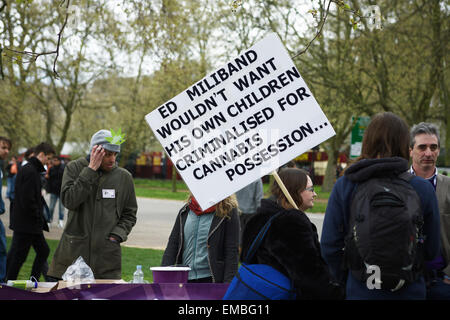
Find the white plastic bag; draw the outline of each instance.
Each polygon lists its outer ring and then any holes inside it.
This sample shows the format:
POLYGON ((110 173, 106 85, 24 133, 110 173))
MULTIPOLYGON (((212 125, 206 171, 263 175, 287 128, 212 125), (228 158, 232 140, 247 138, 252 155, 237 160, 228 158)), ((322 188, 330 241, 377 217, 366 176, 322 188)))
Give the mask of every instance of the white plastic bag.
POLYGON ((75 262, 71 265, 70 265, 62 276, 63 280, 68 282, 85 283, 90 283, 95 282, 94 274, 89 266, 85 262, 81 255, 79 256, 75 262))

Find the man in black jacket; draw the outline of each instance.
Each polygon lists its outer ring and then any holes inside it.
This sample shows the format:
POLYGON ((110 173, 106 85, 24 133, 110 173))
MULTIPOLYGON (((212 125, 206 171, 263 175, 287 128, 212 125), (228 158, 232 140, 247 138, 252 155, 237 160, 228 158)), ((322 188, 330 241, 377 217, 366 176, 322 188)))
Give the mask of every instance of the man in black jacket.
POLYGON ((39 281, 40 275, 44 273, 47 260, 50 250, 43 234, 43 230, 49 231, 48 227, 43 214, 43 208, 44 200, 41 193, 42 185, 41 178, 41 174, 45 171, 44 167, 55 153, 54 149, 47 143, 44 142, 35 147, 35 156, 31 157, 26 165, 18 172, 16 180, 14 205, 13 210, 10 215, 10 229, 13 230, 12 244, 7 256, 7 280, 16 280, 20 270, 27 257, 30 247, 32 245, 36 253, 31 272, 31 276, 39 281))

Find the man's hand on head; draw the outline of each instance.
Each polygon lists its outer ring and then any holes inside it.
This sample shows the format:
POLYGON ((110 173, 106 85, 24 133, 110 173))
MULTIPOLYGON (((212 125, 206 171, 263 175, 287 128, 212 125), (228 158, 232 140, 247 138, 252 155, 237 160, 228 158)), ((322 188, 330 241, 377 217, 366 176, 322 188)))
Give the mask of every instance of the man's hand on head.
POLYGON ((92 150, 91 152, 90 159, 89 168, 93 169, 93 170, 97 171, 101 164, 104 156, 105 156, 105 151, 102 146, 98 145, 95 145, 92 150))

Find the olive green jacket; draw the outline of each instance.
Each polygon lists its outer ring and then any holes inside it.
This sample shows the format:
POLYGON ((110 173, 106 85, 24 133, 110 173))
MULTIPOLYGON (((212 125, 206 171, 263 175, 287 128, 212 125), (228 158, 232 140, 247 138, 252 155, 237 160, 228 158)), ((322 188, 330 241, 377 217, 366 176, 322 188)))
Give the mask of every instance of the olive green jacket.
POLYGON ((110 172, 96 171, 88 167, 88 162, 86 158, 80 158, 67 164, 63 176, 61 191, 61 199, 63 204, 69 211, 66 225, 47 274, 60 279, 68 267, 81 255, 92 270, 96 279, 121 279, 121 251, 120 242, 126 241, 128 235, 136 222, 137 204, 132 176, 127 170, 115 166, 110 172), (119 242, 109 240, 110 235, 116 238, 119 242))
POLYGON ((450 277, 450 177, 439 174, 437 176, 437 182, 436 193, 438 201, 439 207, 440 216, 441 234, 441 242, 442 250, 444 258, 446 265, 444 272, 450 277))

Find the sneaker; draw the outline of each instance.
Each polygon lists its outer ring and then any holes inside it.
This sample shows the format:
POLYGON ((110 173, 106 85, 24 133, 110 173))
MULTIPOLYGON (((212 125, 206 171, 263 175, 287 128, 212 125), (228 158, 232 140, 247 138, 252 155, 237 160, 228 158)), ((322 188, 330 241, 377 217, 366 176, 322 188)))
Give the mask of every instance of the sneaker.
POLYGON ((64 228, 64 224, 63 220, 59 220, 58 225, 60 228, 64 228))

